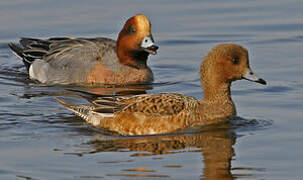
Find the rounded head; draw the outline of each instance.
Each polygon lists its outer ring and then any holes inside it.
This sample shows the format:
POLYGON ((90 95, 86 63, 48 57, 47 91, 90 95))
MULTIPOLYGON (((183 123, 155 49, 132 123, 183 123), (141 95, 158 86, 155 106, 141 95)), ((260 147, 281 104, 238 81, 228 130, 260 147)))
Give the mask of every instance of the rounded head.
POLYGON ((145 15, 139 14, 128 19, 125 24, 123 28, 119 34, 117 42, 117 52, 120 62, 123 63, 133 65, 135 66, 141 63, 146 62, 148 55, 151 54, 155 55, 157 52, 158 46, 154 45, 154 41, 153 37, 151 33, 151 25, 149 20, 145 15))
POLYGON ((200 71, 202 84, 206 84, 226 83, 230 84, 233 81, 241 79, 245 79, 263 84, 267 83, 262 79, 257 77, 250 68, 249 63, 249 58, 247 49, 239 45, 235 44, 220 44, 212 49, 206 56, 204 60, 201 64, 200 71))
POLYGON ((131 26, 133 29, 138 32, 136 33, 143 37, 146 36, 150 36, 151 32, 151 25, 149 19, 145 16, 141 14, 138 14, 128 19, 125 24, 124 27, 126 30, 131 26))

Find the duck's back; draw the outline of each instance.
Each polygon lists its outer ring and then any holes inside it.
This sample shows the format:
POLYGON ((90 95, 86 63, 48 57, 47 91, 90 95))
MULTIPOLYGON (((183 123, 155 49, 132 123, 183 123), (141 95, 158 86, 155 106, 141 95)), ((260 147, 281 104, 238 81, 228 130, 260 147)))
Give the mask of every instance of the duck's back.
POLYGON ((92 39, 80 38, 78 39, 72 39, 61 41, 55 41, 50 44, 50 48, 48 52, 44 55, 42 60, 34 61, 30 69, 30 77, 44 83, 50 84, 64 84, 83 83, 87 83, 87 77, 94 66, 101 62, 105 69, 108 69, 112 71, 117 71, 120 67, 119 61, 116 52, 116 41, 106 38, 96 38, 92 39))
POLYGON ((62 84, 85 83, 87 82, 87 77, 90 73, 91 69, 101 62, 104 68, 114 72, 119 70, 121 67, 116 52, 116 43, 114 40, 100 37, 101 38, 51 38, 47 40, 24 38, 20 39, 20 43, 24 48, 20 48, 18 53, 13 49, 23 60, 29 71, 30 78, 35 79, 43 83, 52 84, 62 84))

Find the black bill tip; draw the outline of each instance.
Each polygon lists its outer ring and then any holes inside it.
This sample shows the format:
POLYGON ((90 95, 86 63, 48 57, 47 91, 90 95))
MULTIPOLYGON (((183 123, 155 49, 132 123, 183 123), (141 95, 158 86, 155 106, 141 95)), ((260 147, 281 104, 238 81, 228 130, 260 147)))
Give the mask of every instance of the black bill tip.
POLYGON ((156 55, 157 53, 157 49, 158 51, 159 47, 155 45, 152 45, 152 46, 145 48, 145 51, 149 53, 149 54, 156 55))
POLYGON ((254 81, 263 85, 266 85, 267 84, 266 81, 260 78, 261 79, 259 79, 256 81, 254 81))

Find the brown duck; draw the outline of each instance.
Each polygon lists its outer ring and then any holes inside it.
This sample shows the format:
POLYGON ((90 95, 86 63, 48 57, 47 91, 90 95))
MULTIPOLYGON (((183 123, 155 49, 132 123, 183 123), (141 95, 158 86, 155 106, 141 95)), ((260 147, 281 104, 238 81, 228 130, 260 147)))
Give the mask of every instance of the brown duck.
POLYGON ((101 97, 95 100, 92 100, 90 105, 79 105, 66 101, 57 99, 57 101, 83 118, 89 123, 96 127, 103 128, 117 132, 123 135, 145 135, 167 133, 175 131, 179 129, 207 125, 227 121, 236 115, 236 108, 231 98, 230 87, 232 82, 237 80, 244 79, 260 83, 265 85, 267 83, 262 79, 257 77, 249 67, 248 51, 240 45, 234 44, 220 44, 211 50, 206 56, 200 67, 200 78, 204 92, 204 96, 202 100, 198 100, 194 98, 180 94, 169 93, 163 94, 148 94, 131 96, 127 97, 107 96, 101 97))

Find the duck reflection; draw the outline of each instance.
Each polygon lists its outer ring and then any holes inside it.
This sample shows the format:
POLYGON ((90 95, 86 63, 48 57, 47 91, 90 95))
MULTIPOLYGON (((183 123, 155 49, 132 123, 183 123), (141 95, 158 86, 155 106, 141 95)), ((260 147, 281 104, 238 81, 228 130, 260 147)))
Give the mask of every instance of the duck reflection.
POLYGON ((29 88, 25 88, 21 93, 21 95, 18 93, 12 93, 12 94, 17 96, 20 98, 28 99, 38 97, 62 96, 67 97, 79 97, 76 92, 84 92, 87 94, 96 98, 100 95, 120 95, 118 96, 133 95, 146 94, 146 91, 149 90, 153 89, 153 85, 151 84, 143 84, 139 85, 128 85, 120 86, 116 85, 114 86, 108 85, 92 87, 85 87, 85 88, 77 86, 51 86, 37 85, 29 88))
POLYGON ((90 153, 114 151, 124 151, 127 149, 132 152, 136 152, 131 156, 150 156, 162 154, 169 154, 189 152, 201 152, 203 157, 204 167, 202 171, 201 179, 221 180, 230 179, 234 179, 234 178, 231 172, 231 160, 234 155, 233 145, 235 144, 236 139, 236 135, 230 128, 230 124, 225 124, 218 127, 214 128, 203 129, 203 131, 192 133, 174 134, 158 136, 151 136, 123 137, 119 136, 113 137, 114 136, 109 137, 98 135, 95 140, 90 142, 93 148, 93 149, 90 153), (137 153, 143 151, 145 153, 137 153), (189 150, 193 148, 196 150, 189 150))

